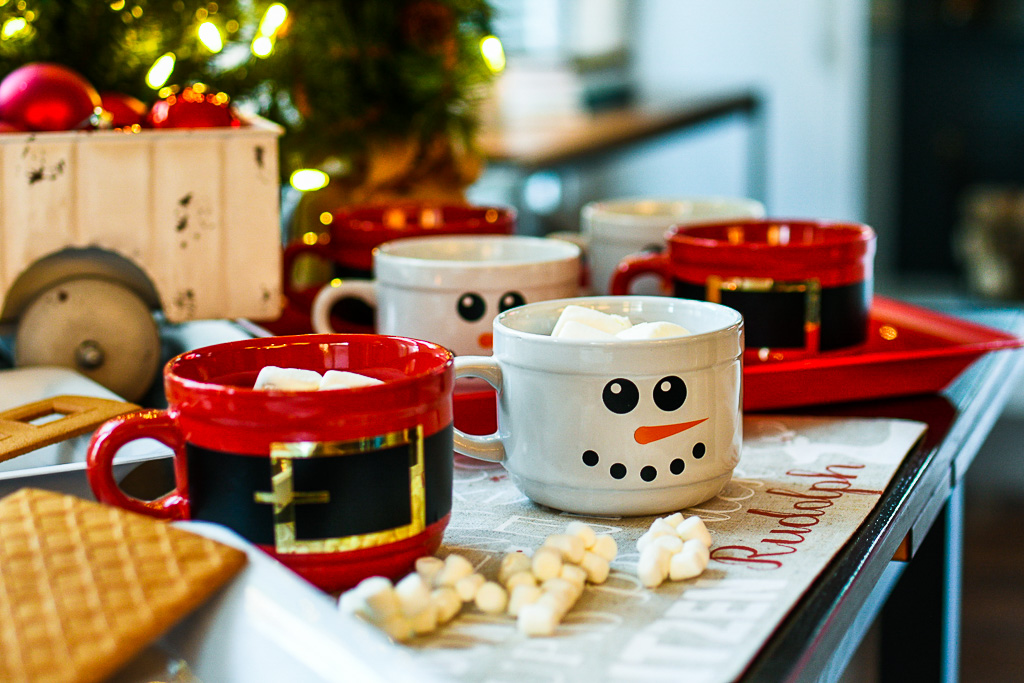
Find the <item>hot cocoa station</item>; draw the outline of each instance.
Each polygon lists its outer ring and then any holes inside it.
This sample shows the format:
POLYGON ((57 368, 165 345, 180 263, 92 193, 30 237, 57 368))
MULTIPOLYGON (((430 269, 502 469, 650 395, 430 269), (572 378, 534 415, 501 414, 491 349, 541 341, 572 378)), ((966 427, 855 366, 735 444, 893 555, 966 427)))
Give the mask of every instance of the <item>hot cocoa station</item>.
POLYGON ((520 235, 513 208, 420 199, 338 206, 329 213, 327 233, 281 240, 277 148, 281 128, 261 118, 233 113, 225 127, 5 131, 0 138, 0 301, 10 358, 0 375, 0 604, 3 617, 0 680, 637 680, 752 681, 815 680, 846 665, 877 615, 916 643, 911 658, 940 659, 957 578, 949 566, 962 496, 957 485, 1006 398, 1006 378, 1023 366, 1024 320, 1019 311, 934 310, 874 294, 875 232, 859 222, 775 216, 759 201, 742 197, 611 198, 584 206, 577 233, 520 235), (327 264, 327 277, 300 283, 295 266, 309 256, 327 264), (103 192, 96 179, 117 174, 127 184, 103 192))

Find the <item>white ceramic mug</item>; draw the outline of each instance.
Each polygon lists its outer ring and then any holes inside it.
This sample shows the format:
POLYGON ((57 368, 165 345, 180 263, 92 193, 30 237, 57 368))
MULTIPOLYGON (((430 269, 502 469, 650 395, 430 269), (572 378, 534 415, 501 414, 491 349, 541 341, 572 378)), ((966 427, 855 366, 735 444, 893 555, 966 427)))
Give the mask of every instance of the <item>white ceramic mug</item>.
MULTIPOLYGON (((665 233, 671 226, 721 220, 764 217, 766 208, 759 202, 745 198, 713 197, 673 199, 655 199, 633 198, 598 201, 586 204, 581 211, 581 229, 577 243, 584 249, 589 266, 591 291, 596 294, 608 294, 609 282, 617 266, 626 256, 645 251, 661 251, 665 246, 665 233)), ((658 284, 652 280, 638 284, 633 290, 640 294, 658 294, 658 284)), ((557 238, 573 239, 564 233, 556 233, 557 238)))
POLYGON ((456 357, 456 377, 479 377, 498 390, 498 430, 491 435, 475 436, 455 430, 455 452, 503 464, 516 486, 534 502, 574 513, 601 515, 646 515, 678 510, 714 497, 729 480, 740 455, 742 433, 741 394, 742 317, 735 310, 717 304, 660 296, 603 296, 533 303, 501 314, 494 321, 494 356, 456 357), (559 315, 569 303, 628 317, 634 322, 670 321, 692 332, 688 336, 647 340, 566 340, 549 336, 559 315))
POLYGON ((376 331, 382 334, 407 336, 439 343, 457 354, 487 354, 492 349, 491 321, 498 313, 527 302, 575 296, 579 287, 580 249, 575 245, 557 240, 513 235, 474 235, 413 237, 386 242, 373 251, 374 280, 342 279, 324 287, 316 296, 312 309, 312 327, 319 333, 331 332, 330 312, 333 305, 344 298, 360 298, 376 310, 376 331))

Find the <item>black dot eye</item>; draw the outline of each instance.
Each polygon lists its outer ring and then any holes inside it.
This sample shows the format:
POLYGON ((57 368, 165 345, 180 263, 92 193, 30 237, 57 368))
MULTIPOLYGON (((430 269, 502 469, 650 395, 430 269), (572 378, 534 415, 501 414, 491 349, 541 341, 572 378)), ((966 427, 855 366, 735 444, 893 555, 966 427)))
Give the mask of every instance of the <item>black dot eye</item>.
POLYGON ((609 410, 617 414, 626 414, 633 410, 639 402, 639 392, 635 384, 628 380, 619 378, 608 382, 604 388, 602 398, 604 403, 609 410))
POLYGON ((499 302, 499 312, 503 312, 509 309, 522 305, 526 303, 525 299, 521 293, 514 291, 510 291, 503 294, 499 302))
POLYGON ((668 376, 661 379, 654 388, 653 397, 655 404, 664 411, 673 411, 682 406, 685 401, 687 393, 685 383, 679 377, 673 376, 668 376))
POLYGON ((482 297, 475 293, 470 292, 462 295, 459 299, 457 307, 459 316, 465 320, 471 322, 476 321, 483 317, 486 309, 486 305, 482 297))

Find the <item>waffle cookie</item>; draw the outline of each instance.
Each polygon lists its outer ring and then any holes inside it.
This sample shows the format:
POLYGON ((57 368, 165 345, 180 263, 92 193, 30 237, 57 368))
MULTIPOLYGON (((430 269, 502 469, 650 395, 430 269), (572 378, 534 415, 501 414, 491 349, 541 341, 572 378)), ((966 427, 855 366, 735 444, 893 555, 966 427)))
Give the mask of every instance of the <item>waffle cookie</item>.
POLYGON ((134 655, 204 601, 243 567, 246 553, 153 519, 112 507, 46 491, 25 488, 0 501, 0 681, 43 683, 101 681, 131 659, 134 655))

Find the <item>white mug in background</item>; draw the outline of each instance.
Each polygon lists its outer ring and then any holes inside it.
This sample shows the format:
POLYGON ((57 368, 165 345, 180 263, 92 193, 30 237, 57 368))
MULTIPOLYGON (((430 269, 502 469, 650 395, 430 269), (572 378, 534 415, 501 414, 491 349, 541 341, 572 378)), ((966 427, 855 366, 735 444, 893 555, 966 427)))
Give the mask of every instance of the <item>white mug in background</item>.
POLYGON ((534 303, 503 313, 494 320, 494 356, 463 356, 455 358, 456 377, 481 377, 498 391, 498 428, 495 433, 476 437, 455 429, 455 452, 503 464, 516 486, 535 502, 568 512, 598 515, 648 515, 679 510, 712 498, 725 486, 739 460, 742 434, 741 393, 742 318, 735 310, 717 304, 660 296, 603 296, 534 303), (556 338, 549 336, 562 310, 570 303, 630 318, 633 323, 667 321, 681 325, 692 333, 686 336, 643 340, 581 340, 556 338))
MULTIPOLYGON (((588 265, 590 288, 594 294, 608 294, 609 282, 617 266, 626 256, 646 251, 661 251, 665 246, 665 233, 674 225, 744 218, 757 218, 765 216, 765 207, 754 199, 722 197, 696 197, 676 199, 657 199, 631 198, 599 201, 588 203, 582 208, 580 233, 554 233, 550 236, 571 241, 583 247, 588 265)), ((637 282, 635 290, 638 294, 660 294, 657 281, 637 282)))
POLYGON ((322 333, 331 332, 330 312, 335 303, 346 298, 361 299, 376 310, 376 331, 381 334, 398 335, 431 341, 443 345, 457 354, 489 354, 491 349, 491 321, 498 313, 528 302, 577 296, 579 282, 580 250, 575 244, 546 238, 511 235, 413 237, 390 241, 379 246, 373 252, 374 280, 343 279, 326 286, 316 295, 312 310, 313 329, 322 333))

